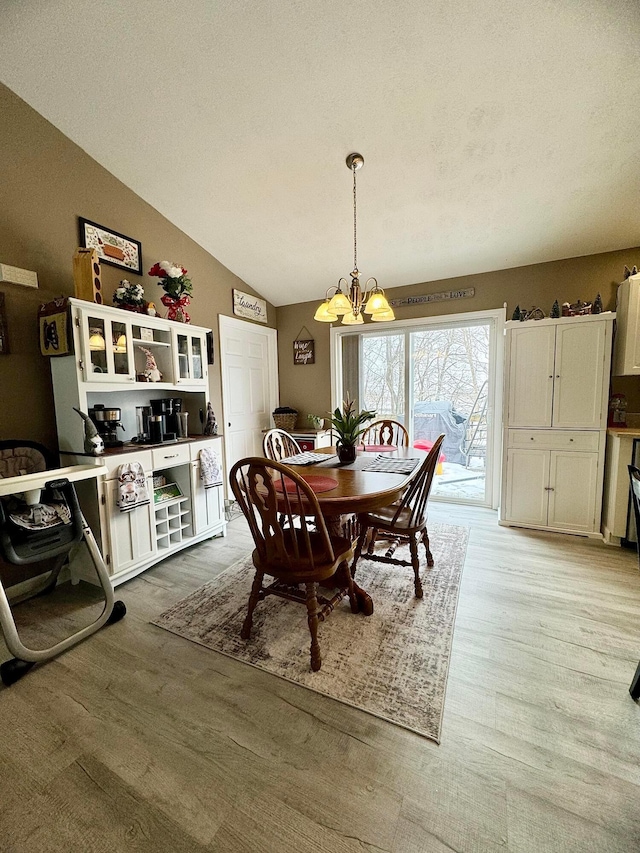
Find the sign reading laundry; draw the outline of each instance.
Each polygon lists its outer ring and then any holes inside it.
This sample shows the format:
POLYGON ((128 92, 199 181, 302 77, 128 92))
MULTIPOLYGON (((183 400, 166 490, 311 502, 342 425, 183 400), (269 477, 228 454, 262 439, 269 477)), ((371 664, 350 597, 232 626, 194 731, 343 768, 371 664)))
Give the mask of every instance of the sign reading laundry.
POLYGON ((389 301, 391 307, 397 307, 405 305, 414 305, 473 297, 475 294, 475 288, 468 288, 466 289, 454 290, 418 296, 411 296, 389 301))
POLYGON ((233 289, 233 311, 235 315, 265 323, 267 323, 267 310, 266 301, 257 297, 252 296, 235 289, 233 289))

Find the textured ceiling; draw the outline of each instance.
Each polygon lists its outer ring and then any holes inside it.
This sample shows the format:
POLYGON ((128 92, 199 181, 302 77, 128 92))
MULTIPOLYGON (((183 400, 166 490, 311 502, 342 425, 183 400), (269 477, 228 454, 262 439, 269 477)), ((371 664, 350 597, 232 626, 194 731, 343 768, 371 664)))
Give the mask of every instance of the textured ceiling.
POLYGON ((636 0, 395 0, 216 0, 172 1, 4 0, 0 13, 0 79, 121 180, 276 305, 314 299, 352 269, 351 176, 343 160, 350 151, 361 151, 366 164, 358 174, 359 265, 364 277, 375 275, 384 288, 638 245, 640 182, 640 3, 636 0))

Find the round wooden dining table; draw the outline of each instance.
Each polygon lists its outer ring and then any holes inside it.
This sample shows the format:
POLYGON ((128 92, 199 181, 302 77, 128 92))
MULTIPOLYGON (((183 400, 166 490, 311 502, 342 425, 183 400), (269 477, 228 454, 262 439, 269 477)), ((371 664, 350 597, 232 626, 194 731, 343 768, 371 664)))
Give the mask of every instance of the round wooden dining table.
MULTIPOLYGON (((421 461, 428 455, 425 451, 409 447, 399 448, 381 453, 377 451, 358 450, 355 462, 343 465, 339 461, 334 447, 317 449, 314 453, 327 455, 327 460, 309 465, 289 465, 312 485, 316 478, 330 478, 338 483, 332 489, 315 492, 330 534, 344 536, 346 531, 353 541, 358 535, 353 519, 357 514, 374 511, 391 504, 399 498, 419 466, 419 462, 410 473, 401 473, 363 470, 379 455, 385 459, 417 459, 421 461)), ((361 612, 369 616, 373 611, 373 600, 354 580, 355 590, 361 612)))

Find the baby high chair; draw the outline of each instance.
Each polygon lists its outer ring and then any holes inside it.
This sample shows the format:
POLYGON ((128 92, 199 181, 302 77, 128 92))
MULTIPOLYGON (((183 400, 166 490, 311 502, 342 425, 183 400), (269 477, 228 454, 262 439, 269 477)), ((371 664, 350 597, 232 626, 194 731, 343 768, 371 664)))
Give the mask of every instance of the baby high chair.
POLYGON ((94 564, 105 598, 103 611, 97 620, 48 648, 39 650, 31 649, 22 644, 3 584, 0 581, 0 623, 8 649, 15 657, 0 665, 0 678, 6 686, 13 684, 29 671, 35 663, 49 660, 85 639, 108 623, 116 622, 126 614, 126 607, 122 601, 116 601, 106 567, 91 530, 80 509, 74 485, 78 481, 99 477, 106 472, 106 467, 89 464, 51 469, 51 457, 44 446, 28 441, 0 441, 0 558, 11 566, 24 566, 39 563, 48 576, 42 586, 29 597, 48 593, 55 587, 60 570, 69 557, 71 551, 84 540, 94 564))

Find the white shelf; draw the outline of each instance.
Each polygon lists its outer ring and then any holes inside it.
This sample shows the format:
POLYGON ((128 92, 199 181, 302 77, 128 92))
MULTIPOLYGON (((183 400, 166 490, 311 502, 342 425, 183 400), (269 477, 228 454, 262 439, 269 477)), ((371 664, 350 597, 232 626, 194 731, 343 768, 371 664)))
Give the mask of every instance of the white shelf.
POLYGON ((137 338, 132 338, 132 343, 149 347, 163 347, 168 348, 171 346, 170 342, 167 342, 152 340, 151 341, 137 338))

